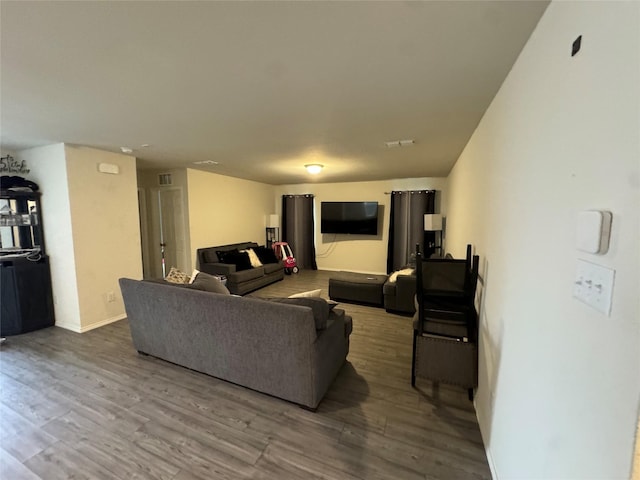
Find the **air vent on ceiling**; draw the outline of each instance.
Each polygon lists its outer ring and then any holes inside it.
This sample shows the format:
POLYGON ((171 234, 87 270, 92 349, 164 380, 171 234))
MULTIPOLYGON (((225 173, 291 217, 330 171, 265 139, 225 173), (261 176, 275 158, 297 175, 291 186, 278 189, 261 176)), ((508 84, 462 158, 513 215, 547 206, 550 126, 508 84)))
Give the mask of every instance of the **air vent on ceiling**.
POLYGON ((172 176, 169 172, 165 174, 159 174, 158 177, 158 184, 161 186, 168 186, 172 185, 172 176))

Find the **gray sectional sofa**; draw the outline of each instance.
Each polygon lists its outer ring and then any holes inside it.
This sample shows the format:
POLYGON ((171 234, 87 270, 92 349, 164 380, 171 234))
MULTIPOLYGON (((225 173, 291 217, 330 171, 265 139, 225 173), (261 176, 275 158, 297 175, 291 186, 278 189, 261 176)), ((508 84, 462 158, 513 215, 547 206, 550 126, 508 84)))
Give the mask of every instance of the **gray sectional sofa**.
POLYGON ((351 332, 351 318, 341 310, 326 308, 319 318, 315 308, 291 304, 293 299, 276 301, 206 292, 158 282, 132 280, 122 278, 120 284, 134 345, 138 351, 209 375, 313 409, 317 407, 344 363, 349 349, 349 336, 351 332))
POLYGON ((212 275, 223 275, 227 277, 227 287, 232 294, 243 295, 247 293, 283 279, 284 277, 284 267, 282 262, 272 263, 266 263, 260 267, 238 271, 236 265, 221 262, 218 256, 218 252, 228 252, 234 250, 245 250, 251 248, 258 248, 258 244, 253 242, 240 243, 197 249, 197 267, 199 270, 212 275))

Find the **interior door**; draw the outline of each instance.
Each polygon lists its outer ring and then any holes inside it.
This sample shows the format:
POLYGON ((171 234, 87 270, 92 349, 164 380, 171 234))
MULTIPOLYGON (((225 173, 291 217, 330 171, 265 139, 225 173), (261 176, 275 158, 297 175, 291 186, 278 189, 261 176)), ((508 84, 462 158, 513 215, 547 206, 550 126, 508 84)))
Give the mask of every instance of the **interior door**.
POLYGON ((166 187, 153 190, 151 195, 152 225, 153 238, 151 251, 153 260, 152 267, 153 276, 157 278, 166 276, 172 266, 186 272, 187 266, 187 255, 184 211, 183 192, 181 187, 166 187), (164 245, 164 253, 162 248, 164 245))

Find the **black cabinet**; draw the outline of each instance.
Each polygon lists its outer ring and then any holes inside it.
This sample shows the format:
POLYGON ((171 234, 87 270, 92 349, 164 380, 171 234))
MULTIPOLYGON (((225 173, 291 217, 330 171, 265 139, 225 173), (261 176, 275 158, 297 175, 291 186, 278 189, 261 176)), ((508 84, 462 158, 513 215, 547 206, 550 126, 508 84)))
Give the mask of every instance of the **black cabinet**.
POLYGON ((23 187, 15 189, 0 189, 0 336, 15 335, 55 325, 49 260, 46 255, 41 217, 40 193, 23 187))
POLYGON ((47 256, 42 256, 37 260, 30 260, 25 257, 20 257, 9 259, 0 258, 0 336, 16 335, 55 325, 49 261, 47 256))

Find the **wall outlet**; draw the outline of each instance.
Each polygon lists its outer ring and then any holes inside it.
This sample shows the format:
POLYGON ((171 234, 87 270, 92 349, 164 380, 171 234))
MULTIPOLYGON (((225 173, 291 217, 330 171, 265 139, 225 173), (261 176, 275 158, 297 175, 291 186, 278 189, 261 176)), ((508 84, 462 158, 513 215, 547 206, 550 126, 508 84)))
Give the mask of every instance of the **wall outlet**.
POLYGON ((114 292, 107 292, 106 298, 107 296, 107 302, 110 303, 114 302, 116 301, 115 294, 114 292))

